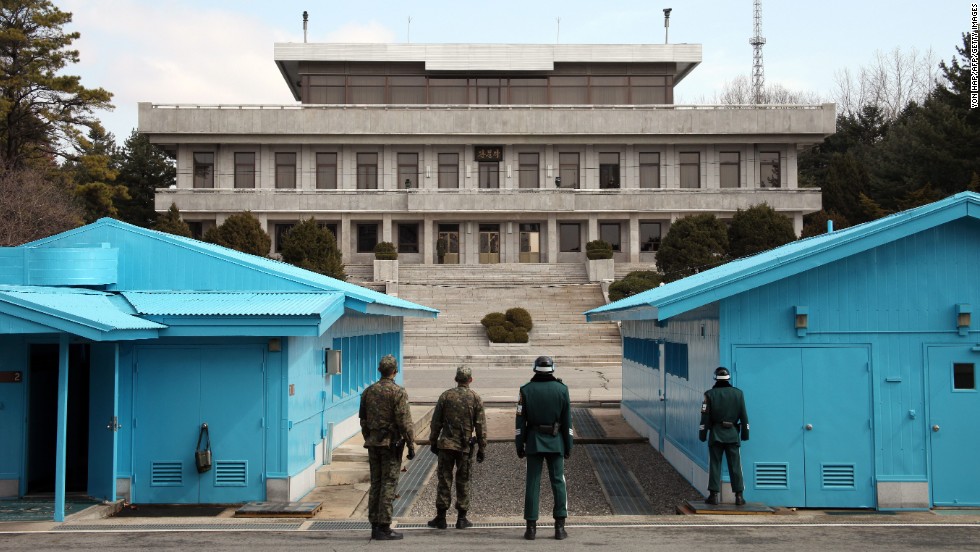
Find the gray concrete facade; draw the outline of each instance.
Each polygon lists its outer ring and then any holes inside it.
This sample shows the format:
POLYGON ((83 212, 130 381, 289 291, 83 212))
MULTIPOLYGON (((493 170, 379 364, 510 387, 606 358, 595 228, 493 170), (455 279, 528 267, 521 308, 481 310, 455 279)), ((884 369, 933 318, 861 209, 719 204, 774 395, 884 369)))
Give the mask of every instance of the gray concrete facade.
MULTIPOLYGON (((502 262, 574 262, 584 260, 585 242, 619 234, 618 261, 653 262, 656 254, 641 245, 641 233, 657 227, 664 236, 672 221, 689 214, 712 213, 723 219, 762 201, 791 218, 798 234, 802 229, 802 216, 821 209, 820 190, 797 186, 797 155, 800 148, 820 142, 836 129, 833 104, 778 106, 576 105, 464 105, 328 104, 202 106, 140 103, 139 131, 177 156, 177 187, 157 191, 155 208, 163 212, 175 203, 186 221, 199 222, 203 230, 242 210, 251 210, 276 240, 276 225, 289 225, 311 216, 336 228, 345 263, 364 263, 374 259, 371 251, 358 251, 358 229, 375 225, 378 240, 399 243, 399 225, 411 225, 419 243, 400 254, 403 263, 437 263, 435 243, 442 225, 458 225, 459 263, 502 262), (336 189, 317 188, 317 153, 336 155, 336 189), (358 154, 376 154, 377 189, 358 189, 358 154), (277 188, 276 154, 295 153, 295 188, 277 188), (236 187, 236 153, 254 154, 254 188, 236 187), (195 187, 195 153, 213 157, 213 187, 195 187), (778 188, 764 183, 762 157, 777 158, 778 188), (477 147, 497 148, 501 157, 488 166, 477 159, 477 147), (616 188, 602 188, 599 175, 609 167, 612 158, 617 177, 616 188), (696 188, 681 187, 681 164, 686 159, 688 174, 696 166, 696 188), (495 187, 481 187, 481 170, 497 172, 495 187), (453 173, 458 187, 440 188, 440 174, 453 173), (399 154, 414 154, 415 168, 398 167, 399 154), (558 174, 577 175, 576 182, 556 188, 558 174), (439 167, 440 154, 456 154, 456 165, 439 167), (487 232, 496 233, 497 253, 488 255, 487 232), (536 154, 537 165, 520 165, 521 154, 536 154), (651 180, 650 154, 656 154, 656 181, 651 180), (532 173, 535 188, 522 187, 522 178, 532 173), (410 189, 403 182, 406 170, 414 176, 410 189)), ((425 70, 472 76, 489 70, 545 74, 557 64, 576 60, 627 67, 632 63, 659 63, 673 71, 671 88, 700 62, 700 45, 644 46, 537 45, 523 50, 511 45, 315 45, 276 45, 276 61, 295 96, 303 62, 344 61, 348 64, 411 61, 425 63, 425 70)))

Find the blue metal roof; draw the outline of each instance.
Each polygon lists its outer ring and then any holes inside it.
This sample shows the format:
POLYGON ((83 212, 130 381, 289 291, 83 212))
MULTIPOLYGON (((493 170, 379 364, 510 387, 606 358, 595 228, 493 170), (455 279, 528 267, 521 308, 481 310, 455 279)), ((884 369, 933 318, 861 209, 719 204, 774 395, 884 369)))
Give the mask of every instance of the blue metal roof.
POLYGON ((953 220, 968 217, 980 219, 980 193, 964 192, 937 202, 838 231, 799 240, 753 256, 736 260, 706 271, 591 310, 584 313, 589 321, 635 319, 665 319, 736 294, 855 254, 953 220))
POLYGON ((102 292, 73 288, 55 288, 35 286, 12 286, 0 285, 0 311, 41 325, 87 337, 95 340, 112 339, 138 339, 156 337, 158 330, 165 329, 165 325, 139 318, 119 308, 111 299, 111 295, 102 292))
POLYGON ((319 315, 337 303, 344 301, 344 294, 339 292, 214 292, 143 292, 130 291, 121 293, 141 315, 208 316, 304 316, 319 315))
POLYGON ((342 292, 348 299, 346 307, 362 312, 398 316, 435 317, 440 311, 310 271, 280 261, 239 252, 235 250, 196 240, 139 227, 109 218, 102 218, 92 224, 60 234, 25 244, 19 247, 36 247, 54 243, 64 237, 82 233, 95 228, 108 227, 179 245, 184 248, 228 261, 237 265, 302 284, 309 287, 326 291, 342 292))

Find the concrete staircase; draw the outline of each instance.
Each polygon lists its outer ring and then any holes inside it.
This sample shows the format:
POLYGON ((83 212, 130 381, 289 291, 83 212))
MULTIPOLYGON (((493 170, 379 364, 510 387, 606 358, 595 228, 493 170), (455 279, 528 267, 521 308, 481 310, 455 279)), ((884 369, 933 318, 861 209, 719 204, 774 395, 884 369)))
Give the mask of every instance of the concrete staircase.
POLYGON ((462 363, 475 369, 529 368, 537 356, 547 354, 563 366, 586 366, 621 370, 620 335, 616 323, 587 323, 582 313, 604 303, 600 286, 588 282, 584 264, 527 264, 408 266, 400 267, 399 297, 439 309, 438 319, 405 318, 405 360, 406 374, 413 370, 451 369, 462 363), (523 307, 530 312, 534 325, 528 345, 490 346, 480 320, 489 312, 503 312, 510 307, 523 307))

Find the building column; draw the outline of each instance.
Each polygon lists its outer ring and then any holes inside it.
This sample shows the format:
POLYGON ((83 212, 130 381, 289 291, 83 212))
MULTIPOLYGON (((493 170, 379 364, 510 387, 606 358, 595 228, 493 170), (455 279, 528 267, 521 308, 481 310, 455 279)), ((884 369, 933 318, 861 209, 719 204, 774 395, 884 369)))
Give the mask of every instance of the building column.
POLYGON ((639 220, 639 216, 636 212, 630 215, 629 224, 629 237, 628 241, 629 253, 629 263, 640 263, 640 241, 639 220))
POLYGON ((342 213, 339 231, 341 238, 339 242, 342 258, 346 262, 350 262, 352 251, 352 242, 354 238, 351 231, 352 227, 351 221, 349 213, 342 213))
POLYGON ((385 212, 387 213, 382 214, 382 237, 381 241, 393 243, 392 236, 392 218, 390 212, 385 212))
POLYGON ((66 456, 68 385, 69 371, 69 334, 61 333, 59 337, 59 365, 57 411, 55 492, 54 511, 54 521, 63 522, 65 518, 66 480, 66 456))
POLYGON ((797 237, 800 237, 802 233, 804 225, 803 219, 803 215, 801 212, 793 213, 793 222, 794 232, 797 237))
POLYGON ((435 243, 435 224, 431 215, 425 215, 421 223, 420 252, 422 259, 421 264, 434 264, 437 260, 434 253, 435 243))
POLYGON ((559 244, 559 240, 557 219, 555 213, 549 213, 547 223, 547 243, 546 247, 547 257, 547 262, 552 264, 557 263, 559 244))
POLYGON ((586 242, 588 242, 600 239, 598 229, 598 215, 595 213, 590 213, 588 216, 587 229, 586 242))

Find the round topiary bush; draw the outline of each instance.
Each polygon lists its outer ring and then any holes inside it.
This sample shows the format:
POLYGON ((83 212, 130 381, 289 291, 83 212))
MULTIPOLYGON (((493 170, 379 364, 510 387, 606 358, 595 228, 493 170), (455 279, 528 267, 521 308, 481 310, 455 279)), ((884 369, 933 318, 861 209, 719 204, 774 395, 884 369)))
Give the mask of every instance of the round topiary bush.
POLYGON ((525 333, 530 331, 534 327, 530 313, 526 309, 518 307, 507 309, 505 314, 507 319, 517 326, 524 329, 525 333))
POLYGON ((390 242, 379 242, 374 249, 375 258, 378 260, 397 260, 398 254, 394 244, 390 242))
POLYGON ((595 240, 587 243, 586 246, 586 255, 589 260, 609 259, 613 258, 613 252, 612 245, 602 240, 595 240))
POLYGON ((505 343, 510 342, 511 332, 508 332, 503 326, 497 325, 499 326, 492 326, 487 329, 487 334, 490 341, 494 343, 505 343))
POLYGON ((511 334, 511 343, 528 343, 529 339, 528 332, 522 327, 516 327, 514 331, 511 334))
POLYGON ((609 297, 610 301, 616 301, 648 290, 659 286, 662 281, 662 277, 659 273, 652 271, 634 271, 629 273, 621 280, 616 281, 611 284, 609 288, 609 297))
POLYGON ((497 326, 501 326, 507 319, 504 313, 494 312, 485 315, 481 321, 482 325, 489 330, 490 327, 497 326))

